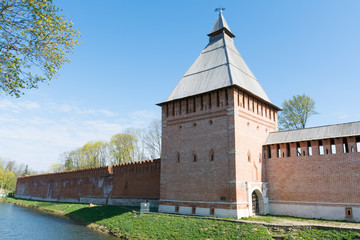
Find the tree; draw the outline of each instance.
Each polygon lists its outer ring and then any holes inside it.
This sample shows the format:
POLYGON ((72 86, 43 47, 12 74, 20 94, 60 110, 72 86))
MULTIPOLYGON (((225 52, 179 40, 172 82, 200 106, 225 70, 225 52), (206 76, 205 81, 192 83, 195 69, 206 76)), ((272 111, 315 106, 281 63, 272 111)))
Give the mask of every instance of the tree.
POLYGON ((86 165, 86 167, 99 167, 105 165, 106 165, 106 148, 105 144, 101 141, 100 141, 95 142, 91 141, 87 143, 79 150, 83 152, 82 156, 84 157, 84 161, 86 165))
POLYGON ((28 166, 27 164, 23 172, 22 176, 27 176, 29 174, 28 170, 28 166))
POLYGON ((302 95, 297 95, 293 97, 293 98, 289 100, 285 100, 282 105, 282 111, 279 116, 279 121, 280 129, 283 130, 298 129, 305 128, 308 120, 310 116, 317 114, 315 110, 315 104, 314 100, 304 94, 302 95))
POLYGON ((160 120, 153 120, 148 127, 146 132, 145 139, 145 143, 148 150, 150 152, 151 158, 159 158, 161 154, 161 128, 162 128, 160 120))
POLYGON ((64 166, 62 164, 56 163, 54 164, 52 164, 49 168, 48 172, 50 173, 61 172, 64 170, 64 166))
POLYGON ((4 182, 3 183, 3 188, 11 191, 15 190, 16 182, 16 178, 14 172, 8 170, 4 170, 0 169, 0 181, 4 182))
POLYGON ((134 160, 133 155, 134 157, 134 151, 136 144, 137 138, 133 135, 124 133, 124 134, 118 133, 120 134, 115 134, 111 139, 109 144, 110 152, 111 155, 113 159, 113 164, 117 164, 129 162, 134 160))
POLYGON ((73 28, 73 24, 52 2, 52 0, 0 0, 0 93, 4 93, 12 96, 20 97, 24 89, 38 88, 38 82, 49 82, 52 78, 57 76, 57 72, 64 63, 69 61, 69 54, 79 42, 76 38, 80 36, 79 30, 73 28))

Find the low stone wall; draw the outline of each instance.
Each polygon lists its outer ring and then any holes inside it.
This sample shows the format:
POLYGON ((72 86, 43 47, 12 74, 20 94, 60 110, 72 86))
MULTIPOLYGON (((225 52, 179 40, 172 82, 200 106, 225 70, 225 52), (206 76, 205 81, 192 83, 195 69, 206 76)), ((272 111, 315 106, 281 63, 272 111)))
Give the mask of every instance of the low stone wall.
POLYGON ((157 207, 160 194, 160 159, 153 160, 129 163, 119 165, 77 170, 58 173, 36 175, 23 177, 18 177, 15 195, 17 198, 49 201, 70 202, 132 206, 139 206, 140 202, 147 201, 151 202, 151 207, 157 207))

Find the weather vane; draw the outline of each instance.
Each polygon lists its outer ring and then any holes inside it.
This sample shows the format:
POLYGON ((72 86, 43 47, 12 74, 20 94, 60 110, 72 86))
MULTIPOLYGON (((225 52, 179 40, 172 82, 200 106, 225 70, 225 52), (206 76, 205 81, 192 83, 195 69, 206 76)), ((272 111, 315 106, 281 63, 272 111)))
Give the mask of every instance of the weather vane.
POLYGON ((216 8, 215 11, 215 12, 219 12, 221 14, 224 9, 225 11, 225 8, 222 8, 220 5, 220 8, 216 8))

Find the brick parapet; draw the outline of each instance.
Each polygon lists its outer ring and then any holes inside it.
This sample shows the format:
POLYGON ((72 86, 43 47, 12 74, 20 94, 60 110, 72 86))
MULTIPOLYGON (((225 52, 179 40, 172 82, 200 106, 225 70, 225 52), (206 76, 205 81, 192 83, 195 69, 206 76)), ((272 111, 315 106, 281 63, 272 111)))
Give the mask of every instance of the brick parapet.
POLYGON ((150 160, 116 165, 112 167, 110 166, 69 171, 65 172, 44 174, 22 177, 17 178, 16 196, 21 198, 38 199, 53 201, 73 201, 78 202, 85 201, 94 201, 94 199, 102 199, 99 203, 104 204, 114 197, 117 199, 134 199, 159 199, 160 193, 160 159, 150 160))
POLYGON ((269 145, 272 151, 271 158, 269 158, 268 151, 268 146, 262 146, 266 157, 266 180, 269 184, 269 198, 270 202, 277 201, 301 202, 322 203, 320 204, 333 203, 346 204, 353 203, 360 204, 360 178, 359 174, 360 168, 360 142, 356 143, 356 136, 331 139, 322 139, 280 144, 281 154, 281 158, 276 155, 277 144, 269 145), (291 156, 287 158, 286 145, 290 144, 291 156), (308 143, 312 144, 311 145, 312 154, 309 156, 308 143), (300 146, 301 151, 301 155, 297 155, 297 146, 300 146), (344 152, 344 142, 347 143, 348 152, 344 152), (323 147, 320 152, 321 143, 323 147), (336 153, 334 151, 335 147, 336 153))

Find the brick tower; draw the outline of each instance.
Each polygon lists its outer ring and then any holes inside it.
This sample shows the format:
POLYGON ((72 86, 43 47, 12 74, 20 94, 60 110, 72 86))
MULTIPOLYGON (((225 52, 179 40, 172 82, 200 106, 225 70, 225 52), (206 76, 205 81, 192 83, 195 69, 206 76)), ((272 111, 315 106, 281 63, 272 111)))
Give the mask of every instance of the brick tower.
POLYGON ((266 184, 263 180, 264 176, 262 156, 262 146, 265 142, 269 133, 277 130, 277 112, 279 108, 272 104, 265 92, 242 58, 235 46, 233 40, 234 36, 220 11, 219 15, 210 33, 208 44, 197 59, 185 74, 167 99, 163 103, 159 104, 162 108, 162 150, 160 196, 159 211, 164 212, 238 218, 258 213, 263 214, 267 212, 266 184))

